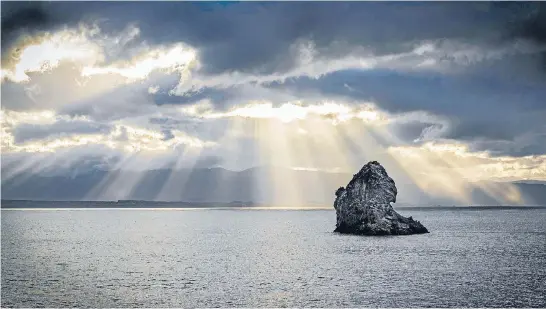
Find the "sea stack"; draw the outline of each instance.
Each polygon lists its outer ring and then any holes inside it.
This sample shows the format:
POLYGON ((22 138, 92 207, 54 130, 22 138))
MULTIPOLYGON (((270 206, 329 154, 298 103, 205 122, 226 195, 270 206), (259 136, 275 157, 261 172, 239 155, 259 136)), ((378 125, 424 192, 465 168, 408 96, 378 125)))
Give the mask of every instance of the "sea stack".
POLYGON ((397 213, 390 204, 396 202, 397 189, 394 180, 388 176, 386 171, 381 164, 376 161, 371 161, 362 167, 362 169, 356 174, 345 188, 341 187, 336 192, 336 198, 334 204, 336 210, 337 220, 335 232, 350 234, 365 235, 404 235, 428 233, 428 230, 419 222, 412 219, 412 217, 406 218, 397 213))

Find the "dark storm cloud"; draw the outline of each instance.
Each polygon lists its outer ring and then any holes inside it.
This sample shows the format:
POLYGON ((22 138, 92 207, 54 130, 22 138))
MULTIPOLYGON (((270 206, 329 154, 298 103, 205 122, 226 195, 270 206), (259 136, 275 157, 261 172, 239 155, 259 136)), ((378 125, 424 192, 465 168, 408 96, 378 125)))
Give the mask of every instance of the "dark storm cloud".
POLYGON ((378 103, 380 108, 393 112, 406 112, 416 110, 426 110, 440 114, 472 113, 479 115, 500 112, 511 112, 515 110, 534 112, 546 109, 543 98, 546 94, 546 89, 540 85, 533 85, 512 83, 504 80, 484 79, 480 77, 471 78, 463 75, 447 75, 435 73, 402 73, 389 70, 359 71, 355 69, 328 74, 319 79, 303 77, 289 80, 283 84, 279 83, 271 83, 270 88, 282 90, 318 92, 325 94, 342 96, 358 100, 370 100, 378 103))
POLYGON ((479 139, 472 141, 469 145, 469 150, 473 152, 476 151, 488 151, 492 156, 500 155, 504 155, 508 154, 515 157, 526 156, 543 155, 546 151, 546 126, 537 127, 537 132, 530 132, 517 138, 514 140, 503 140, 479 139))
POLYGON ((2 53, 9 49, 12 43, 17 40, 20 35, 31 35, 37 32, 53 30, 63 25, 72 25, 81 21, 86 21, 85 14, 85 10, 82 4, 72 3, 54 3, 42 1, 3 1, 1 4, 1 31, 2 53))
MULTIPOLYGON (((396 114, 418 111, 424 111, 446 118, 452 125, 439 137, 471 142, 479 140, 514 142, 518 143, 518 137, 539 130, 543 130, 543 124, 546 117, 546 88, 539 84, 530 84, 510 82, 502 79, 485 79, 478 76, 471 77, 455 75, 402 73, 384 70, 385 71, 346 71, 329 74, 319 79, 303 78, 293 79, 283 84, 271 84, 272 88, 298 93, 317 92, 325 97, 338 97, 359 101, 370 101, 376 103, 380 109, 396 114)), ((396 123, 391 129, 398 133, 400 138, 410 143, 419 138, 424 129, 436 124, 424 118, 418 122, 396 123)), ((498 152, 500 154, 527 155, 546 152, 546 148, 540 139, 531 139, 525 147, 514 146, 498 152)), ((479 143, 483 146, 487 143, 479 143)), ((496 143, 500 146, 504 143, 496 143)))
MULTIPOLYGON (((443 2, 439 3, 389 2, 251 2, 223 4, 212 4, 177 2, 89 2, 83 3, 64 2, 47 4, 47 9, 22 9, 6 15, 5 21, 11 30, 27 24, 46 29, 60 23, 72 23, 78 20, 97 20, 105 32, 122 29, 129 23, 137 23, 141 30, 141 37, 151 43, 186 42, 200 49, 204 72, 216 73, 236 70, 263 74, 286 71, 295 64, 293 44, 299 40, 313 40, 318 51, 323 55, 335 56, 339 53, 351 51, 355 46, 365 46, 379 54, 398 52, 412 48, 411 44, 423 40, 448 39, 459 39, 476 42, 501 40, 513 24, 526 22, 528 26, 519 31, 518 36, 541 39, 541 22, 527 22, 525 18, 532 15, 537 9, 543 11, 539 4, 533 3, 522 5, 499 5, 492 3, 461 3, 443 2), (17 14, 32 17, 18 19, 17 14)), ((3 9, 14 5, 2 3, 3 9)))
POLYGON ((517 24, 513 25, 513 35, 517 37, 518 36, 530 39, 535 41, 539 43, 546 43, 546 6, 542 3, 537 3, 537 4, 526 17, 520 20, 517 24))
MULTIPOLYGON (((516 31, 516 36, 520 36, 525 38, 530 39, 540 44, 546 44, 546 7, 545 3, 540 3, 540 5, 528 18, 524 20, 516 31)), ((542 51, 540 55, 541 59, 541 68, 546 75, 546 51, 542 51)))
MULTIPOLYGON (((12 39, 20 33, 49 30, 83 21, 97 22, 104 33, 120 31, 133 22, 141 29, 140 38, 151 45, 184 42, 197 48, 204 73, 212 74, 234 71, 262 74, 287 71, 295 66, 298 52, 293 45, 300 40, 312 40, 319 55, 332 59, 364 46, 379 55, 407 51, 423 40, 453 40, 490 47, 520 39, 530 40, 535 44, 544 44, 544 7, 543 3, 433 2, 252 2, 221 4, 213 3, 163 2, 67 2, 19 4, 2 2, 2 51, 9 47, 12 39), (8 43, 4 44, 4 36, 12 37, 8 43)), ((397 73, 390 71, 348 71, 333 73, 316 80, 304 77, 290 79, 285 83, 272 83, 264 90, 289 91, 295 97, 303 97, 307 91, 359 100, 371 100, 392 114, 423 110, 445 117, 454 123, 442 137, 475 142, 477 149, 493 145, 501 152, 520 155, 545 151, 535 140, 519 143, 518 137, 537 130, 546 115, 544 75, 535 75, 545 58, 543 53, 504 56, 499 60, 473 64, 474 68, 456 76, 432 73, 397 73), (503 151, 508 142, 512 145, 503 151)), ((59 111, 73 115, 87 115, 102 121, 141 116, 156 110, 151 105, 190 104, 206 98, 222 109, 223 102, 241 99, 241 89, 234 87, 221 90, 211 87, 179 97, 168 94, 178 80, 170 76, 157 94, 147 94, 146 89, 159 84, 145 81, 138 91, 129 90, 133 85, 99 94, 81 102, 67 102, 57 105, 58 100, 33 100, 28 97, 28 88, 2 84, 3 105, 13 109, 63 106, 59 111)), ((411 142, 434 123, 423 122, 397 128, 403 138, 411 142)), ((167 138, 181 125, 175 118, 159 125, 167 138)), ((245 93, 244 98, 271 99, 271 93, 245 93)), ((57 91, 56 87, 42 87, 42 93, 52 90, 57 91)))
POLYGON ((43 2, 18 2, 8 3, 2 2, 1 35, 2 44, 3 46, 23 31, 31 31, 37 29, 42 29, 50 27, 52 23, 52 18, 45 8, 43 2))
POLYGON ((10 8, 5 11, 3 10, 1 25, 3 34, 9 34, 15 30, 29 28, 35 28, 47 26, 50 20, 48 13, 42 8, 42 3, 37 2, 35 3, 26 3, 18 8, 10 8))
POLYGON ((80 134, 108 134, 112 128, 108 125, 84 121, 71 121, 61 120, 51 124, 44 125, 26 124, 21 124, 16 126, 13 130, 13 134, 15 143, 23 143, 27 141, 45 139, 49 137, 54 137, 54 138, 80 134))
POLYGON ((512 7, 508 9, 485 3, 411 3, 305 2, 285 3, 241 3, 206 11, 195 5, 166 4, 155 9, 168 11, 160 20, 141 25, 143 35, 159 41, 183 40, 197 46, 202 52, 206 72, 215 73, 234 70, 264 74, 288 70, 293 65, 294 51, 291 47, 298 39, 313 39, 318 51, 325 55, 347 52, 358 46, 364 46, 380 54, 398 52, 413 47, 407 44, 423 40, 446 39, 459 39, 476 42, 496 40, 502 37, 506 27, 513 19, 530 11, 533 7, 512 7))

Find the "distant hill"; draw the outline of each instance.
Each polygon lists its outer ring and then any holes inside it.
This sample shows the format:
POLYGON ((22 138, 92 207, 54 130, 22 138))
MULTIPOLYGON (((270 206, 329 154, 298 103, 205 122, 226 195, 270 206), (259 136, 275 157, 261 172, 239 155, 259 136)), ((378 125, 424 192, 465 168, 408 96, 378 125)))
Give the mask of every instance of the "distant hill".
MULTIPOLYGON (((223 205, 235 201, 244 201, 237 204, 265 204, 281 206, 290 204, 321 205, 332 205, 336 189, 347 184, 352 174, 275 168, 273 173, 278 181, 273 183, 267 167, 259 167, 240 171, 232 171, 221 168, 203 168, 174 170, 164 169, 152 170, 141 173, 129 171, 108 171, 93 169, 77 174, 62 174, 34 175, 22 173, 8 179, 4 170, 2 172, 1 198, 5 200, 12 199, 35 200, 64 200, 68 201, 87 200, 112 200, 181 201, 195 203, 219 203, 223 205)), ((447 198, 432 197, 421 191, 414 184, 397 181, 399 195, 396 206, 441 206, 461 205, 458 201, 447 198)), ((546 185, 543 183, 513 182, 520 192, 525 205, 546 205, 546 185)), ((510 205, 510 203, 493 198, 478 187, 468 187, 474 205, 510 205)))
POLYGON ((534 180, 522 180, 518 181, 514 181, 513 183, 528 184, 537 184, 546 185, 546 181, 534 180))

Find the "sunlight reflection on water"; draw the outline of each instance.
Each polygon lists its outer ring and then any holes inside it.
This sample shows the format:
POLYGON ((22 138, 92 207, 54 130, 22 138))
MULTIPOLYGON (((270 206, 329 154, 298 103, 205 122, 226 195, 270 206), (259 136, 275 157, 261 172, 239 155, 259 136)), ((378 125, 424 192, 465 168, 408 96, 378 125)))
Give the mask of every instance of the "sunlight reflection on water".
POLYGON ((2 210, 2 306, 91 307, 192 307, 201 306, 242 307, 270 306, 336 307, 359 306, 422 307, 468 306, 473 307, 544 307, 546 303, 543 293, 546 288, 546 226, 546 210, 474 210, 400 211, 405 215, 411 215, 425 224, 431 234, 395 237, 364 237, 332 234, 335 223, 335 211, 223 210, 198 209, 190 211, 131 209, 81 209, 77 211, 50 210, 2 210))

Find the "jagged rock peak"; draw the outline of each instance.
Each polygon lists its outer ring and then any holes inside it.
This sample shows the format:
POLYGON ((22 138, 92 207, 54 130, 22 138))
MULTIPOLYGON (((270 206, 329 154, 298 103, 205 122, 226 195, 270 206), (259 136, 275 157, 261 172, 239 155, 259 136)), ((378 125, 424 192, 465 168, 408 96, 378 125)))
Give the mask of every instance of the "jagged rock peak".
POLYGON ((424 233, 428 233, 428 230, 419 222, 402 216, 393 209, 390 203, 396 202, 397 189, 394 180, 390 178, 382 165, 376 161, 371 161, 362 167, 362 169, 356 174, 345 188, 341 187, 335 192, 336 198, 334 204, 336 210, 337 220, 335 232, 364 235, 404 235, 424 233))

